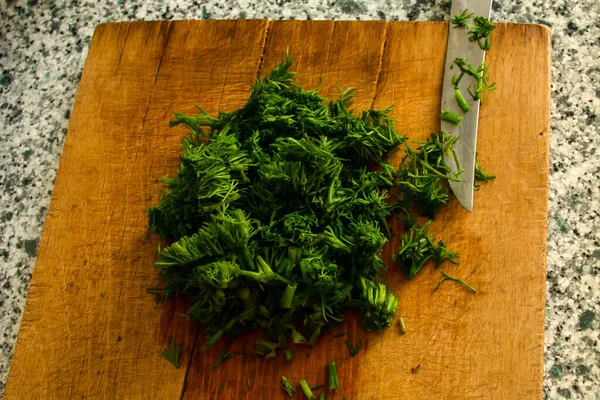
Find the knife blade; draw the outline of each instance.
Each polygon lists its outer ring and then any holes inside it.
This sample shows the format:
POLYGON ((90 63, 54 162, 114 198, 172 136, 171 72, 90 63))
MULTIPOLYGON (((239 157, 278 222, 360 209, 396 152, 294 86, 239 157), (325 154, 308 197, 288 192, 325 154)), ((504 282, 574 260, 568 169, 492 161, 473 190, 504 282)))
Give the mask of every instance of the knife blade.
MULTIPOLYGON (((454 96, 455 86, 452 81, 452 77, 458 74, 456 67, 452 70, 450 67, 456 58, 463 58, 476 69, 485 59, 485 51, 481 49, 476 41, 469 41, 467 29, 459 27, 455 27, 450 22, 449 29, 442 94, 442 108, 464 116, 460 124, 454 125, 446 121, 441 120, 441 130, 459 138, 454 147, 458 162, 463 171, 459 182, 449 181, 450 186, 458 201, 470 212, 473 208, 473 200, 476 146, 480 103, 479 99, 472 103, 470 111, 464 113, 460 108, 454 96)), ((457 15, 467 9, 476 16, 483 16, 489 19, 491 15, 492 0, 452 0, 451 16, 457 15)), ((468 94, 467 89, 469 85, 475 85, 471 77, 464 77, 459 83, 458 87, 467 100, 472 100, 468 94)), ((445 154, 444 159, 453 172, 457 172, 458 168, 453 156, 445 154)))

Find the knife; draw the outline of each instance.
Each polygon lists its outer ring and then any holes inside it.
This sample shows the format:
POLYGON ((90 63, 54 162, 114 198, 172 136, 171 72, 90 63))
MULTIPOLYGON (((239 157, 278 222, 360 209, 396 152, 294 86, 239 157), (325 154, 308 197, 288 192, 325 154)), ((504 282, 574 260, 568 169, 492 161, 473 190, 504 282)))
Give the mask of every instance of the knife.
MULTIPOLYGON (((454 125, 446 121, 441 120, 441 130, 459 138, 454 147, 458 162, 463 171, 458 182, 449 181, 450 186, 458 201, 470 212, 473 208, 473 200, 475 165, 476 147, 480 101, 472 102, 470 111, 465 113, 460 109, 454 96, 455 86, 452 81, 453 75, 458 75, 456 65, 454 69, 450 68, 456 58, 463 58, 476 69, 485 59, 485 51, 481 49, 476 41, 469 41, 467 29, 449 24, 449 29, 442 94, 442 108, 464 116, 460 124, 454 125)), ((483 16, 489 19, 491 15, 492 0, 452 0, 451 16, 455 16, 467 9, 476 16, 483 16)), ((468 77, 464 77, 459 83, 458 87, 467 100, 472 100, 467 91, 468 86, 475 83, 468 77)), ((455 159, 452 155, 444 154, 444 160, 454 173, 458 171, 455 159)))

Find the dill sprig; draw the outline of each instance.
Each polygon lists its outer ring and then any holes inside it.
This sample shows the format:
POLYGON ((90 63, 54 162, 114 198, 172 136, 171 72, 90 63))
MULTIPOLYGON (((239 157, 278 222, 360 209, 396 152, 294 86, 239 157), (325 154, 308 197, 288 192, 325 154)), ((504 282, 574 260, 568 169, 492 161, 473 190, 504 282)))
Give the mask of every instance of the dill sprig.
POLYGON ((475 14, 466 9, 459 14, 454 15, 454 17, 450 19, 450 23, 454 25, 454 28, 465 28, 467 31, 469 40, 477 42, 481 49, 485 50, 489 50, 491 45, 490 33, 496 26, 490 22, 488 18, 481 16, 472 17, 475 14), (472 25, 467 22, 471 19, 473 19, 472 25))
MULTIPOLYGON (((478 160, 478 153, 476 153, 475 162, 475 172, 474 177, 476 182, 479 181, 488 182, 488 181, 496 178, 496 176, 491 174, 488 174, 483 171, 483 167, 481 165, 478 160)), ((474 190, 479 190, 480 186, 477 182, 474 185, 474 190)))
POLYGON ((431 259, 435 261, 436 268, 447 261, 458 264, 457 258, 459 257, 458 253, 448 251, 444 243, 439 241, 437 247, 434 243, 433 237, 428 233, 428 229, 432 221, 428 220, 423 226, 415 225, 410 227, 409 232, 402 235, 401 238, 400 250, 394 256, 395 261, 397 261, 404 270, 407 279, 411 279, 420 271, 427 261, 431 259))
POLYGON ((435 288, 434 287, 434 292, 438 290, 440 286, 444 281, 449 280, 455 281, 460 283, 474 293, 477 293, 477 290, 473 287, 464 281, 463 279, 454 277, 450 275, 445 272, 442 272, 443 277, 439 280, 435 288))
POLYGON ((474 14, 467 9, 464 9, 461 14, 456 14, 452 19, 451 17, 450 21, 454 26, 455 24, 455 28, 462 27, 467 27, 468 20, 472 18, 474 14))
MULTIPOLYGON (((457 78, 456 74, 453 78, 453 84, 455 85, 455 89, 458 90, 458 84, 465 75, 469 75, 475 80, 475 84, 472 90, 470 85, 467 90, 474 100, 481 100, 481 92, 495 90, 495 82, 490 84, 487 83, 488 75, 488 67, 487 63, 483 62, 476 69, 464 59, 460 58, 456 58, 451 66, 452 68, 455 64, 461 71, 457 78)), ((455 90, 455 95, 455 96, 464 112, 464 104, 461 106, 461 100, 459 100, 455 90)), ((461 98, 462 94, 460 94, 461 98)))
POLYGON ((282 376, 281 379, 281 388, 290 396, 288 397, 292 397, 294 392, 296 391, 296 388, 293 382, 288 379, 284 376, 282 376))
POLYGON ((490 22, 488 18, 482 16, 478 16, 473 19, 473 25, 467 26, 468 34, 470 41, 476 41, 482 50, 489 50, 491 45, 491 40, 490 35, 491 31, 495 29, 496 26, 490 22))

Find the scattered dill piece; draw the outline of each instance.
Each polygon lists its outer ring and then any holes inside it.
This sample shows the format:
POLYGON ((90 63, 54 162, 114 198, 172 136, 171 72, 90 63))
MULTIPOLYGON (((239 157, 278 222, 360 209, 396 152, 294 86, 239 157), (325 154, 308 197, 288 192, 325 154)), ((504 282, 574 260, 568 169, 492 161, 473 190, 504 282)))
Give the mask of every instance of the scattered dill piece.
POLYGON ((454 94, 455 94, 455 98, 459 106, 462 110, 465 113, 469 111, 471 107, 470 106, 466 101, 464 97, 459 89, 455 89, 454 94))
POLYGON ((296 388, 293 382, 289 380, 284 376, 282 376, 281 379, 281 388, 290 396, 288 397, 292 397, 294 392, 296 391, 296 388))
POLYGON ((247 379, 247 384, 250 389, 252 387, 252 383, 250 378, 247 379))
POLYGON ((407 333, 407 331, 405 323, 402 317, 399 317, 399 325, 401 334, 403 334, 403 335, 407 333))
POLYGON ((360 276, 360 281, 362 289, 361 298, 364 303, 361 309, 361 315, 363 322, 363 328, 369 331, 380 331, 387 327, 391 326, 393 317, 397 308, 398 300, 388 288, 383 283, 376 284, 372 281, 360 276))
MULTIPOLYGON (((469 75, 475 80, 475 84, 472 89, 470 85, 467 89, 474 101, 481 100, 481 92, 495 90, 495 82, 490 84, 488 82, 488 64, 484 62, 480 64, 476 69, 464 59, 460 58, 456 58, 451 66, 457 65, 461 71, 459 77, 453 76, 453 80, 452 80, 456 90, 458 85, 458 84, 464 75, 469 75)), ((455 90, 455 97, 460 104, 455 90)))
POLYGON ((477 41, 479 47, 483 50, 489 50, 491 45, 491 40, 490 35, 491 31, 495 29, 496 26, 490 22, 488 18, 482 16, 478 16, 473 19, 473 25, 467 26, 468 33, 470 41, 477 41))
POLYGON ((330 391, 332 390, 334 391, 340 388, 337 372, 337 369, 335 361, 330 361, 328 364, 328 387, 330 391))
POLYGON ((466 27, 467 25, 467 21, 473 17, 474 13, 468 11, 470 10, 466 9, 461 13, 455 15, 450 21, 454 26, 455 24, 455 28, 462 27, 466 27))
POLYGON ((324 400, 326 399, 325 392, 323 391, 321 391, 319 398, 319 400, 324 400))
POLYGON ((488 77, 489 66, 486 62, 482 62, 478 67, 477 71, 480 75, 481 79, 481 85, 478 89, 479 92, 484 91, 496 90, 495 82, 490 84, 489 85, 487 81, 488 77))
POLYGON ((311 390, 311 389, 306 380, 305 379, 301 379, 299 382, 302 390, 307 400, 316 400, 316 398, 311 390))
POLYGON ((481 77, 478 71, 469 63, 465 59, 461 58, 455 58, 455 59, 452 65, 457 65, 457 66, 461 71, 461 73, 468 75, 477 80, 481 79, 481 77))
POLYGON ((466 9, 461 13, 456 15, 449 20, 454 26, 455 29, 461 27, 467 29, 468 37, 470 41, 476 41, 482 50, 489 50, 491 44, 490 33, 496 26, 490 22, 488 18, 481 16, 477 16, 473 18, 474 13, 470 12, 466 9), (468 24, 468 20, 472 18, 473 20, 472 24, 468 24))
POLYGON ((433 246, 434 254, 434 259, 436 268, 446 261, 448 261, 454 264, 460 264, 457 260, 459 258, 459 254, 457 252, 453 252, 449 251, 443 241, 439 241, 437 247, 433 246))
POLYGON ((213 366, 212 368, 215 369, 225 361, 241 354, 243 353, 235 351, 234 351, 232 352, 224 352, 220 353, 217 360, 213 366))
POLYGON ((337 338, 345 336, 346 334, 345 332, 341 332, 337 334, 333 337, 337 338))
POLYGON ((291 362, 293 358, 293 356, 292 351, 290 349, 286 349, 284 352, 285 358, 287 363, 291 362))
POLYGON ((417 142, 418 146, 416 151, 407 146, 406 155, 402 160, 396 174, 397 187, 402 197, 397 206, 400 212, 397 218, 404 221, 405 228, 414 227, 417 223, 410 210, 413 206, 417 206, 421 215, 433 219, 439 210, 450 202, 450 196, 447 181, 460 181, 460 175, 463 171, 457 161, 458 170, 455 174, 444 160, 444 155, 452 156, 456 160, 456 154, 453 148, 458 138, 441 131, 440 135, 434 132, 427 141, 417 142))
MULTIPOLYGON (((476 152, 475 163, 475 174, 474 176, 476 181, 482 181, 487 182, 492 179, 494 179, 497 177, 494 175, 488 174, 484 172, 482 167, 478 160, 477 154, 476 152)), ((475 190, 478 190, 479 186, 480 185, 475 184, 475 190)))
POLYGON ((434 254, 431 242, 432 240, 427 231, 432 220, 426 222, 423 226, 412 226, 409 231, 401 236, 400 250, 396 255, 396 259, 404 269, 406 278, 410 279, 417 274, 428 260, 434 256, 434 254))
POLYGON ((441 240, 436 247, 433 238, 428 232, 428 228, 433 221, 429 220, 422 226, 415 225, 410 228, 409 232, 401 236, 400 250, 395 256, 396 261, 401 265, 405 272, 406 278, 410 279, 418 273, 428 260, 433 259, 437 269, 444 261, 449 261, 455 264, 458 264, 457 258, 459 257, 458 253, 448 251, 446 246, 441 240))
POLYGON ((359 352, 362 344, 362 340, 360 339, 359 339, 356 344, 357 345, 353 345, 349 340, 344 341, 347 346, 348 347, 350 356, 352 357, 356 356, 359 352))
POLYGON ((456 113, 449 111, 445 109, 442 109, 440 116, 441 119, 445 121, 449 122, 455 125, 457 125, 462 121, 463 117, 460 115, 456 113))
POLYGON ((315 391, 320 389, 324 387, 326 385, 322 384, 318 384, 320 385, 317 385, 313 387, 309 388, 312 390, 310 391, 315 391))
POLYGON ((446 280, 450 280, 454 281, 459 282, 462 284, 474 293, 477 293, 477 290, 462 279, 454 277, 450 275, 445 272, 442 272, 443 277, 439 280, 435 288, 434 287, 434 292, 437 291, 441 284, 443 282, 446 280))
POLYGON ((175 342, 174 337, 171 337, 170 347, 168 347, 161 352, 161 355, 168 361, 177 368, 180 367, 183 356, 179 354, 179 345, 175 342))
POLYGON ((495 82, 489 85, 487 81, 488 75, 488 64, 484 62, 479 65, 476 71, 477 71, 476 84, 472 92, 470 85, 467 89, 468 93, 471 95, 474 100, 481 100, 481 92, 495 90, 495 82))
MULTIPOLYGON (((461 71, 459 75, 453 75, 452 80, 452 84, 454 85, 455 89, 457 89, 459 84, 463 77, 464 77, 465 73, 464 71, 461 71)), ((454 64, 451 64, 450 67, 452 69, 454 64)))
POLYGON ((275 350, 279 347, 279 343, 272 342, 262 338, 258 338, 260 339, 256 339, 255 344, 254 353, 260 355, 264 356, 266 358, 273 358, 277 355, 275 350))

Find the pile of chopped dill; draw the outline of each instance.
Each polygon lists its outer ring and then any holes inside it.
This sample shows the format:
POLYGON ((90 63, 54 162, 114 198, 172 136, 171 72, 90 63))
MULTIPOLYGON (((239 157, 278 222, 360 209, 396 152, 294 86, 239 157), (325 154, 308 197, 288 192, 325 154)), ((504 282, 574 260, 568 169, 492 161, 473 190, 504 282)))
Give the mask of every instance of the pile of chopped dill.
POLYGON ((409 279, 430 259, 438 265, 447 260, 455 262, 458 255, 447 250, 443 242, 436 243, 427 232, 429 224, 419 225, 416 214, 431 218, 451 200, 447 180, 459 180, 444 162, 443 152, 450 154, 457 138, 441 133, 410 148, 406 138, 396 133, 389 109, 356 112, 351 111, 354 89, 343 90, 337 100, 328 102, 316 90, 306 90, 293 81, 292 60, 287 52, 282 62, 252 86, 247 104, 238 110, 212 117, 202 110, 195 116, 177 114, 170 126, 185 125, 191 134, 183 139, 177 177, 163 179, 167 189, 157 206, 148 209, 150 229, 172 244, 160 250, 156 263, 165 286, 153 290, 166 298, 182 294, 193 301, 186 316, 201 323, 208 337, 202 348, 208 348, 224 335, 263 328, 267 338, 257 341, 257 353, 273 358, 277 348, 287 346, 288 341, 312 345, 325 330, 342 322, 346 308, 357 308, 365 330, 379 331, 390 326, 399 301, 382 280, 387 269, 381 255, 383 246, 392 236, 388 224, 391 218, 402 219, 405 228, 401 248, 395 258, 409 279), (388 164, 389 155, 402 150, 405 156, 397 167, 388 164))

